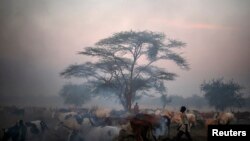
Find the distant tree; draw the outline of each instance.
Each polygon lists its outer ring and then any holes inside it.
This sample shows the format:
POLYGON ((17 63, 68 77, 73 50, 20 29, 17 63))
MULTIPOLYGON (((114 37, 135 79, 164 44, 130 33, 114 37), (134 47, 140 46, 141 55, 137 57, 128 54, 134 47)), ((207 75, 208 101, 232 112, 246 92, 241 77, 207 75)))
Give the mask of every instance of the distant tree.
POLYGON ((245 103, 244 104, 245 108, 246 108, 250 109, 250 97, 249 96, 245 98, 245 103))
POLYGON ((208 103, 207 98, 206 100, 203 96, 199 96, 195 94, 190 97, 188 97, 184 100, 187 101, 189 106, 192 106, 199 109, 200 108, 205 107, 203 106, 208 106, 208 103))
POLYGON ((184 100, 186 99, 182 96, 176 95, 172 95, 168 97, 171 99, 171 103, 170 101, 169 105, 175 107, 179 107, 181 105, 187 105, 187 103, 185 102, 188 102, 184 100))
POLYGON ((60 92, 60 96, 64 99, 64 103, 66 104, 70 104, 75 106, 78 107, 89 101, 91 97, 90 93, 91 89, 88 87, 84 85, 67 84, 65 85, 64 85, 60 92))
POLYGON ((168 95, 163 95, 165 94, 161 95, 161 100, 163 108, 164 110, 166 106, 166 105, 170 103, 172 100, 172 98, 167 96, 168 95))
POLYGON ((165 70, 163 65, 160 67, 154 65, 156 61, 172 60, 183 69, 188 69, 188 65, 185 59, 172 50, 175 48, 180 48, 185 46, 185 43, 172 39, 166 39, 164 34, 146 31, 139 32, 131 31, 124 32, 120 32, 99 41, 92 47, 86 47, 80 54, 96 58, 98 61, 87 62, 80 64, 71 65, 60 74, 66 78, 75 77, 85 78, 86 82, 92 85, 95 94, 101 94, 105 91, 114 96, 118 97, 119 101, 126 110, 130 111, 133 103, 140 95, 151 93, 152 91, 157 92, 163 92, 161 86, 164 86, 164 81, 169 80, 173 80, 177 76, 175 73, 171 73, 165 70))
POLYGON ((223 79, 215 79, 217 80, 212 80, 208 82, 203 82, 205 83, 201 84, 201 89, 204 93, 205 97, 208 101, 210 106, 214 106, 216 110, 224 110, 227 108, 237 107, 241 107, 244 103, 244 99, 243 99, 241 91, 244 88, 237 83, 232 80, 228 82, 224 82, 223 79))

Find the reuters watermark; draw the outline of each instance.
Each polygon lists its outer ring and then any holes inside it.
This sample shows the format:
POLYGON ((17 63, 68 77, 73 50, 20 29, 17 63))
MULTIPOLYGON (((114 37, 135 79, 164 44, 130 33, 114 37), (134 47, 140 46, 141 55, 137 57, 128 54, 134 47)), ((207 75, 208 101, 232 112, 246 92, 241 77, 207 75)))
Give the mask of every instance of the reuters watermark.
POLYGON ((220 140, 226 138, 224 139, 228 139, 231 138, 236 139, 240 141, 249 141, 250 139, 250 125, 209 125, 208 128, 207 137, 207 141, 212 141, 220 139, 220 140))

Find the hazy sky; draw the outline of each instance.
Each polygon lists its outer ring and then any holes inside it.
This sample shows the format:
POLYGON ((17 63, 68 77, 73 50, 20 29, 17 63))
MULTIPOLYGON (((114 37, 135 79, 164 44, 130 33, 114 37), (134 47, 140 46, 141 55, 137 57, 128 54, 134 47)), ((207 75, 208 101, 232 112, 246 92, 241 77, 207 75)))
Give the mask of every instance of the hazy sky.
POLYGON ((100 0, 0 0, 0 95, 20 96, 25 95, 57 95, 63 84, 69 81, 61 78, 58 74, 70 64, 84 62, 86 58, 75 53, 80 51, 86 46, 92 45, 98 40, 109 36, 116 32, 127 30, 134 30, 136 31, 147 30, 159 32, 164 32, 168 37, 178 39, 188 44, 182 51, 184 55, 190 64, 191 69, 188 71, 180 70, 174 63, 168 62, 164 65, 170 71, 176 72, 179 76, 175 81, 167 82, 168 92, 172 94, 187 96, 194 94, 201 94, 199 87, 204 80, 208 80, 215 78, 223 77, 227 80, 233 79, 246 88, 245 93, 250 93, 250 12, 250 0, 106 0, 108 1, 100 0))

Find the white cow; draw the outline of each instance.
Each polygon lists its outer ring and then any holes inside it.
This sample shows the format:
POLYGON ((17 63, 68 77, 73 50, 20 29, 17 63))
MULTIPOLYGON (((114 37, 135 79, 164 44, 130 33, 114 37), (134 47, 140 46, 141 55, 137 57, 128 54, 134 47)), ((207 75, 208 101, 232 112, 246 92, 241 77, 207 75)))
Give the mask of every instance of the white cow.
POLYGON ((64 113, 60 112, 56 112, 54 115, 54 119, 55 117, 59 122, 56 127, 55 129, 57 130, 60 126, 66 127, 67 128, 71 130, 80 130, 83 122, 84 121, 84 117, 83 116, 78 114, 75 112, 68 112, 64 113))
POLYGON ((81 132, 72 131, 69 135, 68 140, 69 141, 82 141, 80 140, 89 141, 112 141, 118 137, 119 133, 119 132, 121 128, 113 126, 105 126, 103 127, 99 126, 97 127, 84 125, 81 131, 81 132))
POLYGON ((235 118, 234 114, 230 112, 222 112, 220 113, 219 113, 217 117, 218 123, 219 124, 230 124, 235 118))

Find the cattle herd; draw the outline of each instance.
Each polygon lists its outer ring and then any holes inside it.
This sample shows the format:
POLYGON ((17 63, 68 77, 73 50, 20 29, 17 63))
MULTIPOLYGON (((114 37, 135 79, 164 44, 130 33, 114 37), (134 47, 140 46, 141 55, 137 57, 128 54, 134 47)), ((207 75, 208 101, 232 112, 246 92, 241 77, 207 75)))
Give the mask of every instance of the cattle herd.
MULTIPOLYGON (((0 107, 0 114, 1 140, 6 141, 83 141, 152 141, 173 140, 177 132, 177 128, 181 121, 180 111, 178 111, 163 109, 141 109, 138 113, 128 112, 121 110, 115 110, 95 107, 87 109, 83 108, 74 109, 56 108, 30 107, 20 108, 14 106, 10 107, 0 107)), ((236 112, 218 112, 210 111, 204 112, 196 110, 191 110, 189 109, 186 114, 192 131, 190 133, 194 140, 206 140, 206 131, 208 125, 225 124, 249 124, 250 118, 250 112, 246 111, 236 112)), ((184 136, 182 140, 186 140, 184 136)))

